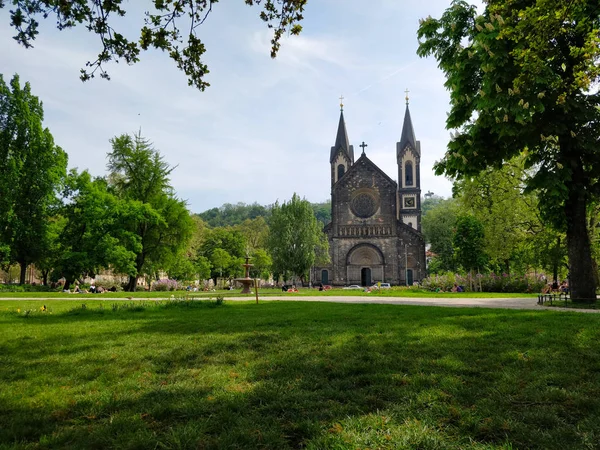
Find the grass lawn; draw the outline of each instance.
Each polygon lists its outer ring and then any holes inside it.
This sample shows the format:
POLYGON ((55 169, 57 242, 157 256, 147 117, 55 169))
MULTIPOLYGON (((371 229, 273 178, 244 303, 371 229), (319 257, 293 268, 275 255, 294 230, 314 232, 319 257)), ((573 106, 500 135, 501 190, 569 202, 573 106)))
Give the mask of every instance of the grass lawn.
POLYGON ((41 448, 340 449, 533 449, 600 448, 600 315, 579 313, 353 304, 275 302, 214 304, 206 302, 88 302, 48 300, 48 311, 40 311, 41 301, 0 301, 0 448, 41 448))
MULTIPOLYGON (((431 298, 513 298, 536 297, 536 293, 502 293, 468 292, 457 293, 447 292, 434 292, 421 289, 396 287, 390 289, 383 289, 379 291, 365 292, 361 290, 353 290, 337 288, 326 291, 319 291, 318 289, 300 288, 298 293, 283 293, 280 288, 265 288, 259 290, 259 296, 289 296, 292 300, 294 296, 353 296, 364 297, 381 296, 388 297, 431 298)), ((100 294, 72 294, 60 292, 0 292, 0 298, 71 298, 89 299, 116 298, 126 299, 132 297, 137 299, 154 298, 162 298, 167 299, 172 296, 179 297, 190 295, 196 298, 214 298, 217 294, 226 297, 240 297, 241 288, 234 290, 221 290, 214 292, 188 292, 184 291, 168 292, 159 292, 155 291, 149 292, 108 292, 100 294)), ((249 299, 254 298, 254 294, 250 294, 249 299)))

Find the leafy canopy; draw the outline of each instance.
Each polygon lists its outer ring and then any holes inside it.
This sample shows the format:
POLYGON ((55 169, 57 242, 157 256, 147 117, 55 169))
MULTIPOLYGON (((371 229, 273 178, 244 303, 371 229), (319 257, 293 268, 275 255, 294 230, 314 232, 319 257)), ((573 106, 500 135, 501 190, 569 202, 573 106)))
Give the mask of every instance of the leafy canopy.
MULTIPOLYGON (((104 67, 105 63, 123 61, 130 65, 139 61, 141 52, 152 48, 164 51, 188 77, 188 84, 203 91, 210 84, 203 79, 209 70, 202 58, 206 48, 197 33, 198 27, 204 23, 217 0, 146 0, 142 27, 137 37, 127 37, 125 31, 118 26, 120 17, 124 16, 135 7, 124 0, 71 0, 67 1, 45 0, 11 0, 13 8, 10 12, 11 25, 18 33, 13 37, 25 47, 31 47, 39 32, 39 20, 54 17, 59 31, 81 25, 98 36, 101 47, 96 59, 86 63, 86 67, 81 69, 81 80, 86 81, 98 74, 103 78, 110 78, 104 67)), ((280 40, 286 31, 295 36, 301 32, 300 22, 303 18, 303 13, 307 0, 244 0, 247 6, 262 5, 260 17, 273 32, 271 51, 271 57, 275 58, 280 47, 280 40)), ((0 0, 0 8, 5 7, 5 2, 0 0)))

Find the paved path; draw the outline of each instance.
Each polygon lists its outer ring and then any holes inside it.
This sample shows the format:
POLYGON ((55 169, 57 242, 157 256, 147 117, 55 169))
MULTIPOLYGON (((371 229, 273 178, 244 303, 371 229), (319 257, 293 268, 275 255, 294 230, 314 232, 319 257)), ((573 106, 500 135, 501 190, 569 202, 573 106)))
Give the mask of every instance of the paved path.
MULTIPOLYGON (((600 309, 558 308, 560 307, 544 307, 537 304, 537 298, 461 298, 457 297, 449 298, 409 298, 379 297, 375 296, 363 297, 341 296, 325 296, 321 297, 307 296, 297 296, 293 294, 285 296, 271 296, 259 297, 259 301, 302 301, 325 302, 348 303, 386 304, 399 305, 415 305, 430 306, 453 307, 470 307, 514 309, 565 311, 569 311, 593 313, 600 313, 600 309)), ((225 300, 244 301, 252 300, 247 297, 229 297, 225 300)))
MULTIPOLYGON (((291 301, 326 302, 364 304, 418 305, 425 306, 456 307, 469 307, 490 308, 553 311, 562 311, 592 313, 600 313, 600 309, 591 309, 548 307, 544 307, 537 304, 537 298, 530 297, 526 298, 462 298, 458 297, 446 298, 415 298, 383 297, 371 296, 367 297, 339 296, 304 296, 292 294, 277 296, 263 296, 259 295, 259 301, 291 301)), ((64 300, 78 301, 87 300, 125 301, 136 300, 164 300, 167 298, 114 298, 91 295, 84 297, 80 296, 74 297, 48 298, 26 298, 20 297, 0 298, 0 300, 25 301, 37 300, 41 301, 64 300)), ((252 301, 254 297, 226 297, 225 301, 252 301)))

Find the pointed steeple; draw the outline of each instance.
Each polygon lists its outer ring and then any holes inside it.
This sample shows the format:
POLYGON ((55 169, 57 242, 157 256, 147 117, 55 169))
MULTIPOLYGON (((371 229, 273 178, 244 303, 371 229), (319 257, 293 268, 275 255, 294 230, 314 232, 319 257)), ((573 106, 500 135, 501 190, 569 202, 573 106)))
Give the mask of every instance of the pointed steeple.
POLYGON ((408 103, 408 96, 407 98, 406 109, 404 119, 401 137, 399 146, 400 150, 404 149, 407 145, 411 146, 413 150, 418 151, 417 147, 415 135, 411 118, 408 103))
POLYGON ((331 149, 330 162, 333 162, 334 158, 335 158, 337 153, 340 149, 344 150, 352 162, 354 161, 353 146, 350 146, 347 132, 342 108, 340 113, 340 117, 338 127, 335 144, 331 149))

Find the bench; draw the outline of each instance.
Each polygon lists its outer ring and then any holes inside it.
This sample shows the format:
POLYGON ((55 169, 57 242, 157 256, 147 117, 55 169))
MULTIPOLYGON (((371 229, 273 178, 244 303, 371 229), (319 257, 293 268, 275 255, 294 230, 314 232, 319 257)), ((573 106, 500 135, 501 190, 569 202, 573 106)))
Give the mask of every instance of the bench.
POLYGON ((567 303, 570 299, 570 294, 566 292, 561 292, 557 293, 543 293, 538 295, 538 305, 544 305, 544 303, 548 303, 552 306, 554 302, 564 302, 565 306, 567 306, 567 303))

